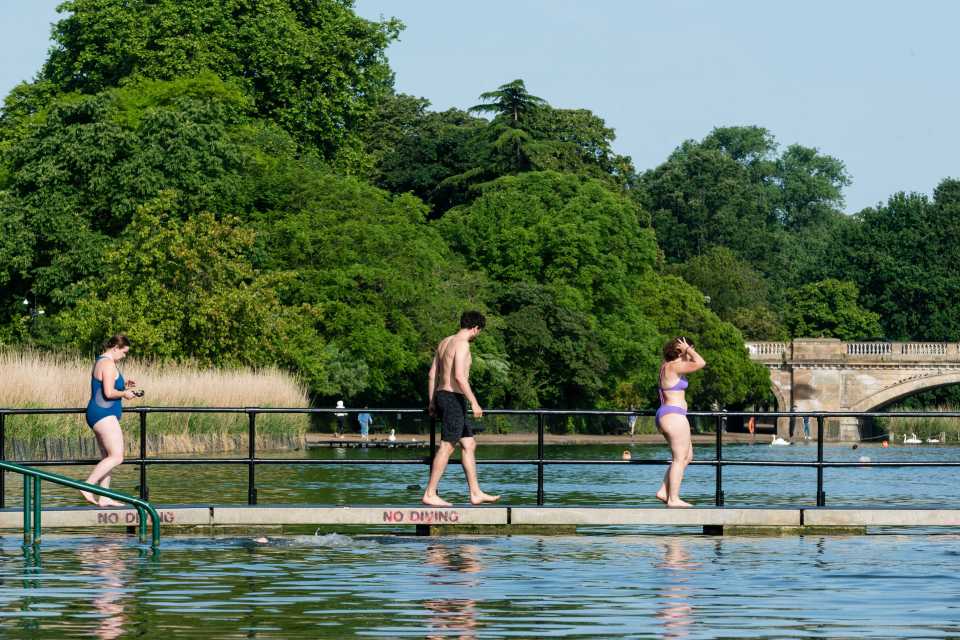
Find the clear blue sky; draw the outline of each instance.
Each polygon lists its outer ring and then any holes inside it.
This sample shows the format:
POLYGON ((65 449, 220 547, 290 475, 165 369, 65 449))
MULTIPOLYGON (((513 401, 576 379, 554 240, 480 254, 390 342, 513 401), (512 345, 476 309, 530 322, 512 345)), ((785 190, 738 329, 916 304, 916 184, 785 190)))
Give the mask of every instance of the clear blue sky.
MULTIPOLYGON (((399 91, 429 98, 436 109, 474 105, 480 93, 517 78, 525 79, 529 90, 558 107, 585 107, 600 115, 617 131, 616 151, 632 156, 639 170, 656 166, 685 138, 702 138, 715 126, 754 124, 768 128, 782 145, 798 142, 844 160, 855 182, 846 191, 848 212, 875 204, 898 190, 929 192, 944 176, 960 177, 960 133, 956 118, 960 97, 956 63, 960 60, 960 2, 861 0, 795 2, 683 0, 661 2, 634 0, 408 0, 357 0, 356 9, 363 17, 397 16, 408 26, 388 52, 399 91)), ((44 59, 57 0, 0 0, 0 90, 4 95, 16 82, 32 77, 44 59)))

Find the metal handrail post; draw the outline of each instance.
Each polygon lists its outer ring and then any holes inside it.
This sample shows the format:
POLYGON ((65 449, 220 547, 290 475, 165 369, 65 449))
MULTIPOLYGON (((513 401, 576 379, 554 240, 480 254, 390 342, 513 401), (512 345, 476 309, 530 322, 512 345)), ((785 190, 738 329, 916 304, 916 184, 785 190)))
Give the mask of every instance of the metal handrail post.
POLYGON ((32 486, 33 478, 27 474, 23 474, 24 483, 23 496, 23 525, 24 535, 23 546, 27 547, 31 544, 32 534, 31 528, 32 512, 32 486))
POLYGON ((6 461, 1 461, 0 468, 19 473, 24 476, 24 517, 25 545, 29 538, 28 532, 32 532, 35 537, 40 538, 36 527, 40 522, 39 514, 35 511, 40 508, 35 502, 39 503, 37 496, 31 494, 39 494, 40 481, 45 480, 64 486, 120 501, 135 508, 142 508, 150 516, 152 528, 152 543, 155 548, 159 546, 160 534, 160 515, 151 504, 138 498, 112 490, 64 476, 6 461), (31 526, 31 515, 36 519, 31 526))
POLYGON ((140 476, 139 495, 142 500, 149 500, 149 491, 147 483, 146 452, 147 426, 147 411, 140 411, 139 417, 140 437, 140 455, 139 472, 140 476))
POLYGON ((135 505, 137 510, 138 516, 138 538, 141 543, 146 543, 146 514, 143 508, 139 505, 135 505))
POLYGON ((41 478, 34 475, 33 482, 33 545, 38 545, 41 541, 41 521, 42 507, 41 478))
POLYGON ((822 416, 814 416, 817 432, 817 488, 816 503, 819 508, 825 506, 824 477, 824 469, 823 465, 824 459, 824 425, 825 421, 822 416))
POLYGON ((727 415, 718 415, 716 418, 716 443, 715 490, 715 506, 719 507, 724 505, 724 494, 722 486, 722 448, 723 442, 722 435, 726 428, 727 415))
MULTIPOLYGON (((0 411, 0 460, 5 460, 5 420, 6 414, 0 411)), ((0 468, 0 508, 5 508, 5 470, 0 468)))
POLYGON ((544 417, 542 413, 538 413, 538 438, 537 455, 538 459, 537 470, 537 506, 543 506, 545 501, 544 488, 544 442, 545 436, 544 421, 544 417))
POLYGON ((255 470, 256 464, 255 460, 256 454, 256 412, 252 410, 248 410, 248 436, 249 440, 248 445, 248 504, 253 505, 257 504, 257 494, 255 480, 255 470))

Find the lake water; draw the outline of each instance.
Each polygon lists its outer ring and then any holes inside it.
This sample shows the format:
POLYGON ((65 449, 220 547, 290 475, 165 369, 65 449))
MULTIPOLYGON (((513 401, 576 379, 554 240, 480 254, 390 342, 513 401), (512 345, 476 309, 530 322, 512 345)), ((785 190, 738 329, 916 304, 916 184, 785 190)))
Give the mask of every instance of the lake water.
MULTIPOLYGON (((293 464, 289 466, 258 466, 256 473, 259 503, 368 504, 405 504, 418 502, 427 476, 426 464, 309 466, 293 464)), ((857 468, 827 468, 824 473, 828 506, 899 506, 960 508, 960 468, 857 468)), ((546 505, 660 506, 653 497, 666 467, 631 464, 610 466, 568 465, 544 468, 546 505)), ((247 467, 232 465, 166 465, 149 467, 150 500, 160 504, 247 502, 247 467)), ((757 467, 729 466, 722 471, 726 506, 815 506, 816 474, 815 468, 757 467)), ((536 503, 536 468, 531 465, 483 465, 483 459, 528 459, 536 457, 536 446, 506 445, 481 445, 479 476, 485 491, 503 496, 510 505, 530 505, 536 503)), ((960 461, 960 446, 897 446, 885 449, 878 446, 825 446, 825 460, 856 462, 864 455, 877 462, 916 461, 960 461)), ((778 447, 758 445, 725 445, 724 460, 766 460, 811 461, 816 459, 815 444, 778 447)), ((422 459, 426 449, 336 449, 322 448, 284 455, 316 459, 397 460, 422 459)), ((686 474, 682 494, 690 501, 703 506, 714 505, 715 475, 713 466, 691 466, 686 474)), ((619 460, 624 446, 613 445, 546 446, 546 458, 619 460)), ((451 465, 441 485, 441 496, 461 505, 467 502, 464 477, 459 465, 451 465)), ((115 474, 114 487, 134 494, 139 481, 138 468, 127 464, 115 474)), ((78 504, 75 491, 44 485, 44 504, 78 504)), ((669 452, 663 445, 632 445, 633 459, 668 460, 669 452)), ((22 490, 18 477, 7 474, 7 504, 18 504, 22 490)), ((712 444, 695 447, 695 458, 703 460, 715 457, 712 444)), ((65 467, 52 470, 81 478, 88 472, 85 467, 65 467)))
MULTIPOLYGON (((4 535, 0 549, 0 637, 330 638, 745 637, 955 637, 960 635, 960 535, 955 531, 877 530, 866 536, 708 537, 689 530, 595 529, 590 535, 422 538, 400 535, 324 535, 271 537, 265 545, 245 537, 166 536, 156 557, 123 534, 70 535, 47 532, 38 557, 23 556, 18 535, 4 535)), ((300 467, 262 467, 257 472, 260 502, 307 502, 331 504, 402 504, 416 501, 427 470, 420 465, 300 467)), ((826 470, 828 505, 960 507, 960 469, 858 469, 826 470)), ((547 467, 546 504, 649 505, 664 468, 633 465, 547 467)), ((724 481, 728 506, 808 506, 814 504, 815 469, 724 468, 724 481)), ((155 502, 244 502, 246 495, 245 468, 151 467, 150 489, 155 502)), ((835 446, 825 450, 830 460, 958 460, 960 447, 891 448, 835 446)), ((486 490, 502 493, 510 505, 535 502, 535 468, 486 465, 479 470, 486 490)), ((725 458, 814 460, 814 446, 780 447, 738 445, 725 447, 725 458)), ((691 468, 683 495, 701 505, 713 504, 713 468, 691 468)), ((414 458, 424 453, 410 450, 310 450, 309 457, 414 458)), ((548 447, 548 456, 617 459, 622 446, 548 447)), ((464 502, 462 472, 452 467, 442 488, 447 499, 464 502)), ((482 447, 481 458, 529 457, 533 447, 482 447)), ((665 458, 665 447, 634 446, 634 458, 665 458)), ((115 485, 131 492, 137 480, 135 468, 123 468, 115 485)), ((48 502, 77 502, 72 494, 50 490, 48 502)), ((19 485, 8 475, 8 504, 18 501, 19 485)), ((697 447, 698 457, 711 457, 713 447, 697 447)), ((82 477, 81 468, 65 471, 82 477)))

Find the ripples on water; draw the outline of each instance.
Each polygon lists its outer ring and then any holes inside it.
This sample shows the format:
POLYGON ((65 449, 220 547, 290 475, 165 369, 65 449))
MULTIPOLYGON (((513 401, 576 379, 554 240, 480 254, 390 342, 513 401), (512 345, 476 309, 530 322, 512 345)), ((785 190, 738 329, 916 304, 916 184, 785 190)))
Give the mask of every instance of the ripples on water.
POLYGON ((489 537, 432 539, 333 535, 278 538, 262 545, 247 539, 167 538, 157 558, 125 539, 47 536, 39 560, 24 559, 13 537, 4 539, 0 569, 0 626, 4 637, 61 638, 175 637, 179 638, 508 637, 647 637, 696 638, 741 637, 956 637, 960 632, 960 584, 954 574, 960 554, 960 537, 953 535, 764 538, 684 536, 489 537))
MULTIPOLYGON (((259 466, 256 472, 259 503, 368 504, 405 504, 418 502, 427 476, 426 465, 288 466, 259 466)), ((827 503, 831 506, 899 506, 960 508, 960 468, 852 468, 824 470, 827 503)), ((666 467, 631 464, 611 466, 566 465, 545 467, 545 492, 547 505, 660 506, 653 497, 666 467)), ((247 491, 247 468, 239 465, 173 465, 149 467, 150 499, 161 504, 203 503, 246 503, 247 491)), ((806 468, 726 466, 723 473, 726 506, 815 506, 816 469, 806 468)), ((480 480, 487 492, 502 494, 511 506, 536 504, 536 468, 531 465, 483 465, 483 459, 519 459, 536 457, 536 447, 480 445, 480 480)), ((960 446, 891 447, 861 446, 856 450, 847 445, 826 447, 825 460, 854 462, 865 455, 876 461, 960 461, 960 446)), ((814 444, 778 447, 759 445, 725 445, 724 459, 810 461, 817 459, 814 444)), ((286 455, 324 459, 422 459, 427 450, 391 449, 315 449, 286 455)), ((698 505, 713 505, 715 472, 712 466, 690 466, 682 488, 684 497, 698 505)), ((619 460, 623 445, 547 446, 547 458, 619 460)), ((467 502, 466 483, 459 465, 451 465, 441 486, 441 495, 455 502, 467 502)), ((125 464, 114 476, 114 486, 122 491, 135 492, 139 480, 137 467, 125 464)), ((80 504, 74 491, 44 486, 44 504, 80 504)), ((631 445, 633 459, 667 460, 669 455, 665 446, 631 445)), ((9 504, 18 504, 21 489, 9 478, 7 494, 9 504)), ((695 457, 703 461, 714 457, 714 447, 701 445, 695 448, 695 457)), ((54 470, 82 479, 86 468, 71 467, 54 470)))
MULTIPOLYGON (((599 535, 429 538, 330 535, 276 537, 263 546, 248 538, 165 537, 157 558, 121 535, 75 536, 47 533, 38 559, 23 557, 17 536, 4 536, 0 550, 0 637, 61 638, 175 637, 180 638, 404 638, 664 637, 679 638, 752 637, 950 637, 960 636, 960 536, 953 533, 925 534, 882 533, 868 536, 709 537, 661 529, 637 536, 598 528, 599 535)), ((261 503, 399 504, 416 502, 427 470, 420 466, 300 467, 258 467, 257 481, 261 503)), ((958 469, 851 469, 825 471, 828 505, 960 507, 958 469)), ((547 504, 651 505, 663 466, 547 467, 547 504)), ((808 506, 814 503, 815 469, 729 467, 724 470, 727 506, 808 506)), ((247 493, 245 468, 182 466, 150 469, 151 497, 158 502, 244 502, 247 493)), ((529 466, 481 466, 481 482, 513 505, 535 503, 535 469, 529 466)), ((874 460, 960 460, 957 447, 829 449, 827 460, 855 460, 866 453, 874 460)), ((726 446, 726 458, 814 460, 815 446, 774 447, 726 446)), ((712 504, 714 471, 709 467, 693 467, 686 477, 684 495, 699 504, 712 504)), ((616 459, 622 446, 548 447, 548 456, 616 459)), ((415 458, 423 452, 405 450, 309 451, 311 457, 415 458)), ((446 498, 465 501, 463 474, 452 466, 441 488, 446 498)), ((532 457, 533 447, 483 447, 480 454, 489 458, 532 457)), ((115 487, 134 492, 137 469, 128 465, 116 475, 115 487)), ((45 503, 78 503, 75 494, 45 487, 45 503)), ((634 458, 666 458, 665 447, 633 446, 634 458)), ((17 503, 20 485, 8 484, 8 502, 17 503)), ((712 457, 713 447, 697 447, 698 458, 712 457)), ((84 470, 70 467, 64 472, 82 477, 84 470)))

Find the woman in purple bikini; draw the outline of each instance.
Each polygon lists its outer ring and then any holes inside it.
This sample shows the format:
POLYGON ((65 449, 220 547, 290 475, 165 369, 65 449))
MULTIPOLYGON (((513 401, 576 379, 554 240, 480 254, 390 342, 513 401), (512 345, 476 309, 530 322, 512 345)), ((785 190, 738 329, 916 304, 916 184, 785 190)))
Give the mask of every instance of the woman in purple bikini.
POLYGON ((664 360, 660 367, 658 383, 661 406, 656 413, 656 424, 659 431, 663 434, 670 446, 672 455, 672 461, 665 474, 663 482, 656 494, 657 498, 669 507, 691 507, 692 505, 680 499, 679 492, 685 469, 693 457, 690 428, 687 416, 687 404, 685 398, 685 390, 689 385, 684 375, 702 369, 707 363, 694 349, 693 344, 684 337, 678 337, 665 344, 663 351, 664 360))

